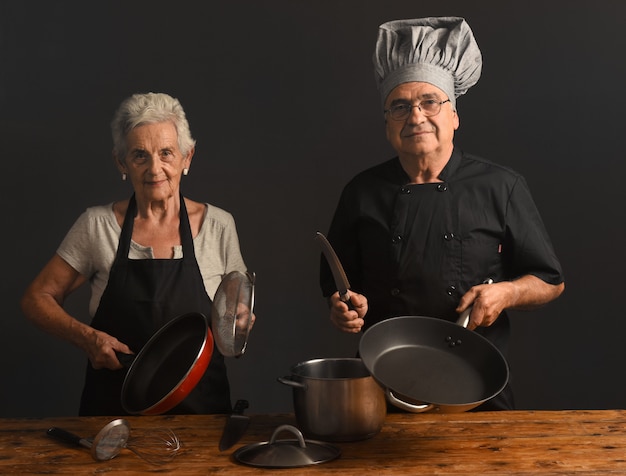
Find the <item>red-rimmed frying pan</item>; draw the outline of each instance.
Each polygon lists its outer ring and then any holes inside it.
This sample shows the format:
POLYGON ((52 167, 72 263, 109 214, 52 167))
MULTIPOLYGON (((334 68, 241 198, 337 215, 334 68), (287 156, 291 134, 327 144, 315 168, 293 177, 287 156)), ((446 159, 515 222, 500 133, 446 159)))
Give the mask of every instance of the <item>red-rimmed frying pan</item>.
POLYGON ((478 333, 468 330, 464 325, 430 317, 418 316, 401 316, 388 319, 373 325, 363 334, 359 346, 360 357, 371 374, 386 390, 388 400, 396 406, 410 412, 440 411, 446 413, 467 411, 494 397, 502 391, 509 379, 509 369, 505 358, 493 344, 478 333))
POLYGON ((177 317, 158 330, 132 360, 124 381, 121 394, 122 407, 130 414, 157 415, 169 411, 185 399, 201 379, 207 368, 212 356, 214 344, 213 336, 206 317, 200 313, 188 313, 177 317))

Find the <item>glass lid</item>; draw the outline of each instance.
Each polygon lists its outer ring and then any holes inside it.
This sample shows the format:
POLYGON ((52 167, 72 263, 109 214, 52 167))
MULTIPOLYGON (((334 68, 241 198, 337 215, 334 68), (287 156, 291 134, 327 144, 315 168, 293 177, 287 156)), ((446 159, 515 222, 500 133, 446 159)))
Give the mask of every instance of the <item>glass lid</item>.
POLYGON ((245 352, 249 333, 252 326, 253 317, 255 273, 243 273, 239 271, 232 271, 223 278, 217 290, 213 300, 211 318, 214 341, 221 353, 227 357, 239 357, 245 352))

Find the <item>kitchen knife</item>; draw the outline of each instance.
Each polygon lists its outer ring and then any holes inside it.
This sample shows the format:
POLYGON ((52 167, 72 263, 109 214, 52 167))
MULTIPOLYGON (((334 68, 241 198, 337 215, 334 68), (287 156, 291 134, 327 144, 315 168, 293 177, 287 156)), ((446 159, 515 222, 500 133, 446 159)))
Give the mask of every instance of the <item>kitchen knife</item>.
POLYGON ((353 308, 349 298, 348 293, 350 286, 348 279, 339 259, 326 237, 322 233, 318 232, 316 234, 316 238, 320 244, 323 253, 330 267, 339 295, 340 299, 348 305, 351 310, 353 308))
POLYGON ((227 419, 219 444, 219 450, 223 451, 233 446, 243 436, 249 425, 251 419, 247 416, 243 415, 244 410, 250 405, 247 400, 238 400, 235 405, 232 413, 227 419))

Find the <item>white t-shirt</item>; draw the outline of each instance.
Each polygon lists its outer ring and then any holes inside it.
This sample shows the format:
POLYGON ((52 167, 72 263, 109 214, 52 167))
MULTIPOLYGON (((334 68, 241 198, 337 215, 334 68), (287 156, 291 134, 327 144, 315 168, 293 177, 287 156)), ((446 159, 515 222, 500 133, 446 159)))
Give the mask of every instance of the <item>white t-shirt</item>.
MULTIPOLYGON (((91 285, 91 297, 89 305, 89 314, 94 316, 109 278, 109 273, 116 255, 121 229, 113 211, 113 203, 107 205, 90 207, 79 217, 67 234, 57 250, 57 254, 81 274, 89 278, 91 285)), ((233 270, 245 272, 246 267, 240 252, 239 241, 233 216, 224 210, 207 203, 205 216, 198 234, 193 240, 196 257, 208 296, 212 299, 224 275, 233 270)), ((129 259, 150 259, 154 257, 152 248, 139 245, 131 240, 129 259)), ((174 259, 182 259, 182 246, 178 245, 174 249, 174 259)))

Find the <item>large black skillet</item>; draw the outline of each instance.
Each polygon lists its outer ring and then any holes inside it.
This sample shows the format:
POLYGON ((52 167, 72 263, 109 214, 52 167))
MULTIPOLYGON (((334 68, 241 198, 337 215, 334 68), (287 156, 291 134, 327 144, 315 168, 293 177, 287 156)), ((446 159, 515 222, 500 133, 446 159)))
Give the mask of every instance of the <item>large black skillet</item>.
POLYGON ((438 411, 450 413, 467 411, 496 396, 507 384, 509 377, 509 369, 505 358, 491 342, 479 334, 467 329, 467 317, 461 317, 457 323, 431 317, 417 316, 400 316, 381 321, 367 329, 361 339, 359 346, 360 357, 371 374, 385 389, 389 402, 404 410, 412 412, 438 411))

